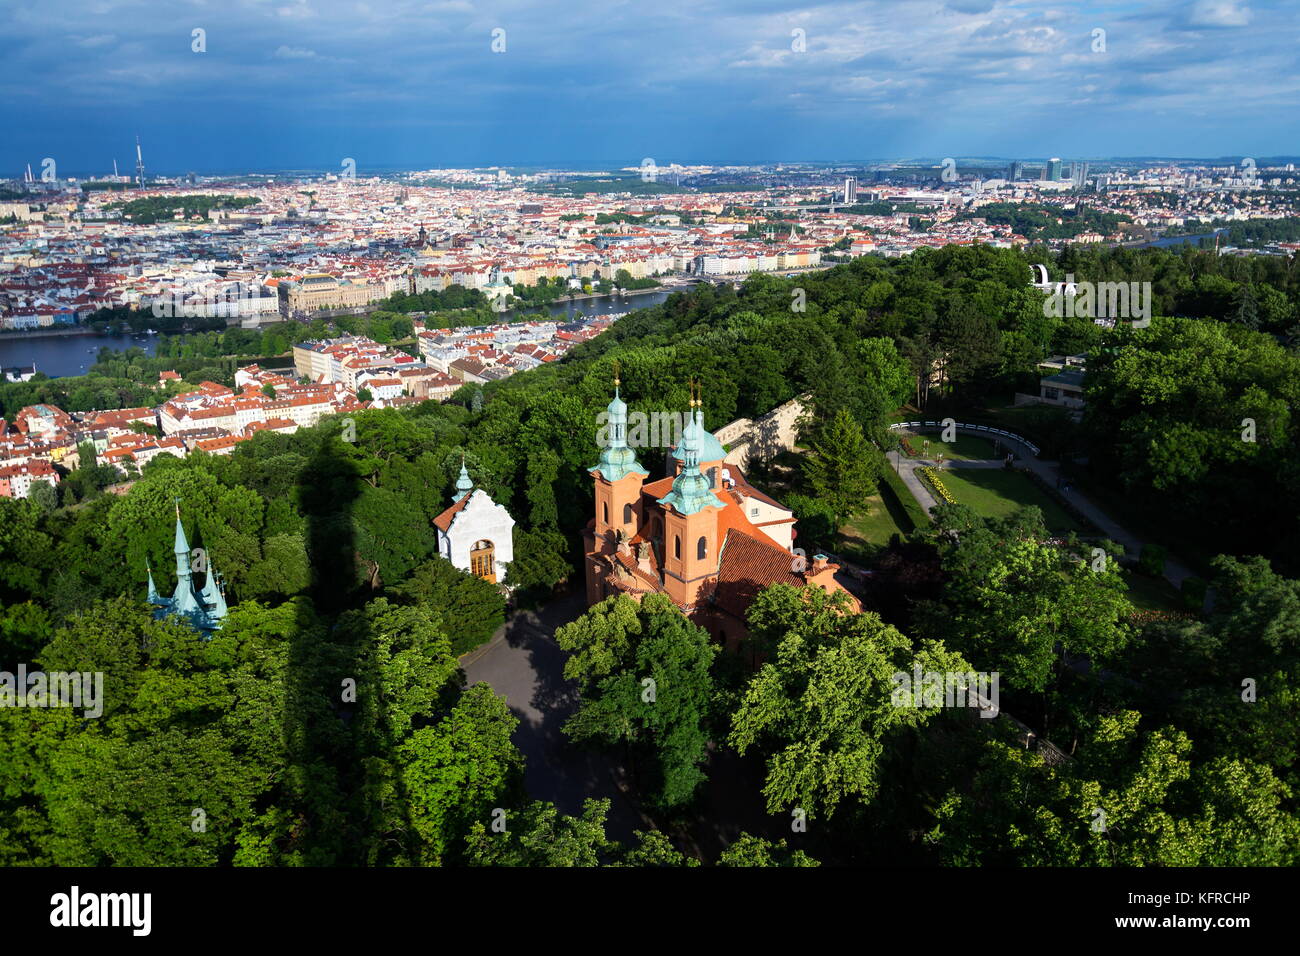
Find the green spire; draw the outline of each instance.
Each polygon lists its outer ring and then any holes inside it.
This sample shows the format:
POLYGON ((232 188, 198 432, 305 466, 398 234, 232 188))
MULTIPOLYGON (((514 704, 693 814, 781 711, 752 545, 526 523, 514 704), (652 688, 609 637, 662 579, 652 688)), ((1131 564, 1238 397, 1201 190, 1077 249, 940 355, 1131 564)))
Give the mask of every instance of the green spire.
POLYGON ((158 594, 151 569, 146 561, 150 603, 157 605, 154 615, 156 619, 176 617, 186 620, 190 625, 203 632, 218 629, 227 611, 227 607, 221 577, 210 564, 206 568, 205 584, 201 591, 197 587, 191 565, 191 553, 180 516, 179 505, 181 499, 177 498, 174 549, 177 577, 176 589, 169 599, 158 594))
POLYGON ((474 486, 473 482, 468 473, 466 467, 464 458, 462 455, 462 464, 456 484, 457 493, 452 498, 453 503, 458 502, 469 493, 473 490, 474 486))
POLYGON ((221 582, 221 577, 209 559, 207 569, 205 585, 200 593, 203 603, 207 608, 210 619, 219 621, 227 614, 227 607, 221 582))
POLYGON ((616 363, 614 383, 615 387, 615 396, 606 408, 607 416, 608 441, 602 449, 599 462, 593 469, 600 472, 605 479, 612 482, 634 473, 645 475, 650 474, 636 459, 635 451, 626 445, 627 404, 620 398, 618 372, 616 363))
POLYGON ((180 589, 180 581, 189 578, 191 571, 190 566, 191 554, 180 516, 179 507, 180 498, 176 498, 176 519, 174 545, 178 583, 178 593, 180 589))
POLYGON ((696 412, 697 407, 702 405, 702 399, 696 399, 697 386, 692 385, 691 412, 682 433, 681 446, 683 467, 674 480, 671 491, 658 502, 662 504, 670 505, 680 514, 691 515, 711 506, 724 507, 723 503, 710 490, 709 479, 699 471, 700 451, 702 443, 702 412, 696 412))
POLYGON ((148 581, 148 594, 147 599, 150 604, 157 604, 164 603, 158 592, 151 572, 151 568, 146 560, 146 566, 148 581))

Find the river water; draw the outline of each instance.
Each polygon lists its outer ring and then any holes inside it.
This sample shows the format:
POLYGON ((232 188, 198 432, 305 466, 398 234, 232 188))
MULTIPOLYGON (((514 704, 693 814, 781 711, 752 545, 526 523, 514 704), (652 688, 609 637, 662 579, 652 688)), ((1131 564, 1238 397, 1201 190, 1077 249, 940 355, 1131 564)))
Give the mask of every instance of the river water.
POLYGON ((597 296, 571 302, 567 301, 554 303, 549 306, 507 310, 501 313, 501 321, 506 322, 520 321, 523 315, 544 312, 556 317, 573 317, 580 313, 587 317, 623 313, 660 304, 667 299, 673 289, 668 289, 620 297, 613 295, 597 296))
POLYGON ((105 347, 119 351, 134 347, 143 348, 150 356, 156 353, 158 335, 81 335, 32 338, 15 338, 0 332, 0 366, 6 367, 35 365, 37 371, 52 377, 84 375, 95 362, 100 349, 105 347))
MULTIPOLYGON (((32 338, 13 338, 0 332, 0 367, 26 366, 35 363, 37 371, 53 377, 83 375, 95 363, 99 349, 107 347, 117 351, 140 346, 150 355, 155 355, 158 335, 85 335, 32 338)), ((516 309, 500 313, 500 322, 518 322, 523 315, 544 312, 557 318, 618 314, 657 305, 665 301, 672 290, 657 290, 649 293, 623 296, 607 295, 525 309, 516 309)))
POLYGON ((1163 237, 1140 245, 1139 248, 1156 247, 1170 247, 1188 244, 1197 245, 1201 239, 1213 240, 1214 235, 1226 233, 1227 229, 1219 229, 1212 233, 1193 235, 1186 235, 1163 237))

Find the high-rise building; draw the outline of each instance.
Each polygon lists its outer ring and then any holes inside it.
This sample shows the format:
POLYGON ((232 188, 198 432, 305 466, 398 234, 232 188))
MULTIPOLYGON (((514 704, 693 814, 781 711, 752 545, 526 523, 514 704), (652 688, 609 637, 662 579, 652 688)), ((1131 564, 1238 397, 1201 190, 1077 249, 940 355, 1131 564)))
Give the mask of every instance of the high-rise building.
POLYGON ((1014 161, 1011 165, 1008 174, 1008 181, 1013 182, 1021 180, 1024 174, 1025 163, 1021 161, 1014 161))
POLYGON ((1063 164, 1060 158, 1053 157, 1049 159, 1044 169, 1043 179, 1052 182, 1058 182, 1062 179, 1063 164))
POLYGON ((845 179, 843 188, 844 204, 855 204, 857 197, 857 182, 856 178, 850 177, 845 179))

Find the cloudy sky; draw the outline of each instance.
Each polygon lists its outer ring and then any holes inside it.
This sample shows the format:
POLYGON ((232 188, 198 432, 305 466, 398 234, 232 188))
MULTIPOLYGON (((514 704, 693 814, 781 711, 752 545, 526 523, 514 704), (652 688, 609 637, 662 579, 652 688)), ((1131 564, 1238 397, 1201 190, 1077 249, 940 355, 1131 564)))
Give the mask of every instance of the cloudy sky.
POLYGON ((1292 0, 1176 0, 1146 3, 1015 0, 896 0, 854 3, 582 0, 532 4, 489 0, 6 0, 0 24, 0 177, 54 156, 63 175, 110 170, 113 158, 126 170, 139 132, 149 169, 163 172, 339 166, 343 157, 355 157, 357 168, 589 162, 738 162, 934 157, 1264 156, 1300 153, 1300 20, 1292 0))

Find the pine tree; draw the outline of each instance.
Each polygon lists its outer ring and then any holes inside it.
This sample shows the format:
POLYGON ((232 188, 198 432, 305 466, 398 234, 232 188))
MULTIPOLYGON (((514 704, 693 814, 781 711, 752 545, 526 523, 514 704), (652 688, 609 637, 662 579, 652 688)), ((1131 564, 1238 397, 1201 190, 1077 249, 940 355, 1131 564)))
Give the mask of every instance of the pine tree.
POLYGON ((820 435, 805 459, 804 476, 814 495, 832 508, 837 520, 841 522, 853 514, 863 512, 868 498, 872 495, 883 472, 883 460, 880 452, 865 440, 860 424, 846 410, 842 409, 820 430, 820 435))
POLYGON ((1257 330, 1259 326, 1258 306, 1253 290, 1249 284, 1243 282, 1233 294, 1231 310, 1231 320, 1252 330, 1257 330))

